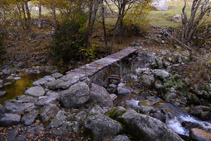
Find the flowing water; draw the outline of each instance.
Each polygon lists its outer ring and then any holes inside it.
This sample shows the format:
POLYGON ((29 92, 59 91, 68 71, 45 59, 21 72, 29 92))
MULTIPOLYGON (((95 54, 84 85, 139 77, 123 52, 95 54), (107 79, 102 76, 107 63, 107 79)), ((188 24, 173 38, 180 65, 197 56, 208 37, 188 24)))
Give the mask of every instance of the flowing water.
MULTIPOLYGON (((168 118, 170 117, 166 116, 166 125, 172 129, 177 133, 182 135, 186 135, 189 136, 189 130, 183 127, 181 123, 184 121, 192 122, 193 123, 197 123, 201 125, 205 128, 208 129, 208 128, 211 129, 211 122, 209 121, 202 121, 199 119, 188 114, 188 110, 183 108, 178 107, 170 103, 160 102, 157 103, 152 106, 157 110, 164 109, 167 111, 167 116, 169 112, 170 113, 172 118, 168 118)), ((133 99, 127 100, 125 100, 125 104, 130 107, 137 109, 139 106, 139 102, 141 101, 133 99)))
POLYGON ((210 125, 211 127, 211 123, 208 121, 202 121, 190 115, 179 115, 179 116, 172 119, 167 122, 167 126, 171 127, 176 133, 189 136, 189 130, 186 129, 180 124, 184 121, 192 122, 193 123, 197 123, 201 125, 205 128, 209 127, 210 125))
MULTIPOLYGON (((32 82, 33 82, 46 75, 48 74, 46 73, 42 73, 38 74, 28 74, 21 76, 21 79, 16 81, 12 82, 12 84, 5 86, 0 90, 8 92, 3 96, 0 97, 0 104, 2 104, 6 101, 10 100, 11 99, 15 99, 17 96, 22 95, 27 87, 31 87, 32 86, 32 82)), ((4 83, 8 81, 9 80, 3 79, 4 81, 4 83)))

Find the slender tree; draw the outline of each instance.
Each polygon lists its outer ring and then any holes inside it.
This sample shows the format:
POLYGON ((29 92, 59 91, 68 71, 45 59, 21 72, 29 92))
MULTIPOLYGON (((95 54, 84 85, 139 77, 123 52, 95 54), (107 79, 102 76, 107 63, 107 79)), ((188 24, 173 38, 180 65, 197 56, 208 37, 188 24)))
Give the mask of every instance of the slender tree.
POLYGON ((187 0, 184 0, 184 6, 182 10, 182 41, 185 45, 186 44, 190 41, 192 37, 201 26, 208 17, 209 17, 211 8, 209 2, 209 0, 193 0, 192 3, 190 19, 188 20, 186 12, 187 0))
POLYGON ((42 7, 41 0, 38 0, 39 4, 38 3, 39 7, 39 12, 38 25, 39 28, 42 28, 42 7))

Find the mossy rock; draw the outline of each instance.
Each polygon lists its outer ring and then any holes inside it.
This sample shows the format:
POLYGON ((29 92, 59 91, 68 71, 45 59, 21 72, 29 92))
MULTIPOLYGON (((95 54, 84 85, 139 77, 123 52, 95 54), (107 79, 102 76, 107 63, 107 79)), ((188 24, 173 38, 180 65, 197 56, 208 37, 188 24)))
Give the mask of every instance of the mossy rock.
POLYGON ((115 119, 119 116, 123 115, 126 111, 127 110, 123 107, 119 106, 117 107, 115 107, 111 109, 111 110, 106 113, 107 116, 113 119, 115 119))

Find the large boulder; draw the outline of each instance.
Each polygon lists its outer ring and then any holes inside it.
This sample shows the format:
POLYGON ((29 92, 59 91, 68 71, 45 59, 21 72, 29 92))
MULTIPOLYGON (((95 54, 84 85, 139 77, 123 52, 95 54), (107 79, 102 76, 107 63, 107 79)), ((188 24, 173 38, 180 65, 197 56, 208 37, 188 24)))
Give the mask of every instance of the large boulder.
POLYGON ((59 112, 59 109, 56 105, 52 104, 48 104, 46 105, 42 108, 39 110, 41 111, 40 116, 42 120, 43 121, 47 121, 54 116, 59 112))
POLYGON ((2 107, 2 111, 5 113, 6 113, 21 114, 25 112, 23 111, 29 107, 33 106, 35 104, 33 103, 23 103, 19 102, 21 103, 6 102, 2 107))
POLYGON ((160 121, 149 116, 143 115, 136 112, 135 110, 129 109, 128 111, 121 116, 118 117, 118 121, 126 125, 126 128, 129 133, 134 136, 137 140, 148 141, 183 141, 181 137, 179 136, 169 128, 163 123, 160 121))
POLYGON ((61 126, 63 123, 64 120, 65 122, 68 116, 68 113, 64 111, 60 110, 56 115, 49 125, 48 124, 47 128, 56 128, 61 127, 61 126))
POLYGON ((205 129, 201 124, 188 121, 183 121, 181 124, 183 127, 189 130, 193 129, 191 128, 196 128, 200 129, 205 130, 205 129))
POLYGON ((168 10, 168 5, 164 3, 166 2, 164 1, 160 1, 156 0, 158 1, 152 2, 152 8, 157 11, 164 11, 168 10))
POLYGON ((30 96, 26 95, 21 95, 17 97, 18 101, 20 101, 24 103, 29 102, 29 103, 33 103, 37 102, 37 97, 30 96))
POLYGON ((68 89, 60 92, 59 94, 60 96, 60 101, 63 107, 67 108, 71 108, 78 107, 82 105, 91 99, 90 98, 89 92, 90 90, 87 84, 83 82, 78 82, 80 83, 75 84, 68 89))
POLYGON ((139 53, 138 57, 135 59, 132 65, 133 65, 133 68, 150 68, 150 64, 155 56, 155 53, 146 52, 143 52, 139 53))
POLYGON ((1 127, 4 126, 2 127, 12 126, 12 125, 20 123, 21 117, 20 115, 16 114, 4 113, 6 114, 1 114, 0 117, 0 127, 1 127))
POLYGON ((97 84, 92 84, 90 96, 91 96, 91 101, 101 106, 102 107, 111 107, 112 109, 113 105, 113 101, 110 96, 109 94, 104 87, 96 85, 97 84))
POLYGON ((211 118, 211 108, 207 106, 196 106, 192 108, 191 108, 189 112, 191 114, 198 117, 202 120, 210 120, 211 118))
POLYGON ((43 96, 45 94, 45 90, 41 87, 37 86, 33 87, 32 87, 26 90, 24 94, 27 95, 36 97, 43 96))
POLYGON ((53 93, 47 97, 42 99, 35 103, 35 105, 41 107, 49 103, 57 105, 59 102, 59 94, 57 93, 53 93))
POLYGON ((103 114, 103 110, 98 106, 96 106, 90 110, 86 119, 84 125, 85 128, 92 133, 94 140, 100 140, 109 138, 109 137, 117 135, 123 128, 122 128, 121 124, 114 120, 104 115, 103 114))
POLYGON ((55 87, 61 83, 63 83, 63 81, 61 80, 55 80, 53 81, 52 81, 45 83, 45 87, 46 87, 53 90, 57 89, 57 87, 55 87))
POLYGON ((25 125, 27 126, 32 124, 34 122, 38 115, 38 110, 34 110, 36 109, 33 110, 22 117, 21 122, 25 125))
POLYGON ((60 110, 56 115, 51 122, 46 128, 51 130, 49 131, 53 131, 54 134, 59 135, 69 132, 73 131, 72 130, 71 126, 75 125, 74 124, 67 121, 67 120, 70 116, 70 113, 60 110))
POLYGON ((211 133, 209 132, 207 132, 201 129, 193 128, 190 130, 190 135, 189 135, 192 140, 197 141, 211 141, 211 133))

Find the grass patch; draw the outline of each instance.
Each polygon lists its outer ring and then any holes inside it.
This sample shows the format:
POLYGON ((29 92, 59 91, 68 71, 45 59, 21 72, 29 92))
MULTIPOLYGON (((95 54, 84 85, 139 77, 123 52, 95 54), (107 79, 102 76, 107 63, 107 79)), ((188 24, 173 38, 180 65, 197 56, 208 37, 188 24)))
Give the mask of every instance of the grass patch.
MULTIPOLYGON (((164 11, 155 11, 153 10, 149 13, 148 18, 151 22, 152 25, 154 26, 173 27, 178 27, 183 25, 181 23, 177 23, 173 21, 172 20, 173 17, 177 14, 182 14, 182 9, 184 5, 184 1, 172 1, 170 2, 166 2, 166 3, 168 6, 168 10, 164 11)), ((189 2, 187 2, 186 13, 187 11, 187 16, 189 19, 191 12, 190 14, 191 5, 191 1, 189 2)), ((207 22, 211 22, 211 18, 210 16, 207 20, 207 22)))

